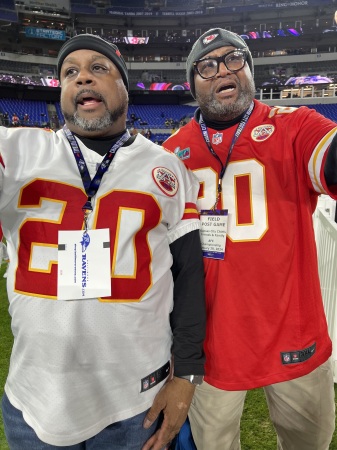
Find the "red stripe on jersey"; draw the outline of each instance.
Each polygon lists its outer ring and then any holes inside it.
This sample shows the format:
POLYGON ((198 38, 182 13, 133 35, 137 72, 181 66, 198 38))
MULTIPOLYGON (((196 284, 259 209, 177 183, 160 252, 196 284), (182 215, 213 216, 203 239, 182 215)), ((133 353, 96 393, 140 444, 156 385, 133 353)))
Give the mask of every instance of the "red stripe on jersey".
POLYGON ((182 220, 185 220, 195 218, 199 218, 198 212, 195 203, 186 203, 185 206, 184 214, 183 215, 182 220))
POLYGON ((0 156, 0 163, 5 169, 5 166, 1 153, 0 156))
POLYGON ((238 225, 252 224, 253 220, 252 213, 251 198, 252 200, 250 175, 243 174, 235 177, 235 187, 237 202, 237 217, 238 225))
POLYGON ((205 194, 204 193, 205 189, 205 185, 204 182, 200 182, 199 185, 198 199, 203 198, 205 194))

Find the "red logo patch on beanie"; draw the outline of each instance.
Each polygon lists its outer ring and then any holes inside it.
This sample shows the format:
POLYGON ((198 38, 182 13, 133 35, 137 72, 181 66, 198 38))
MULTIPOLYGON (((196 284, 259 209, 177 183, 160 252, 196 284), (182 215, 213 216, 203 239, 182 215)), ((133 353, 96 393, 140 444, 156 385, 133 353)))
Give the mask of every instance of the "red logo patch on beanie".
POLYGON ((207 45, 208 44, 212 42, 219 34, 213 34, 211 35, 210 35, 204 38, 203 40, 203 44, 207 45))

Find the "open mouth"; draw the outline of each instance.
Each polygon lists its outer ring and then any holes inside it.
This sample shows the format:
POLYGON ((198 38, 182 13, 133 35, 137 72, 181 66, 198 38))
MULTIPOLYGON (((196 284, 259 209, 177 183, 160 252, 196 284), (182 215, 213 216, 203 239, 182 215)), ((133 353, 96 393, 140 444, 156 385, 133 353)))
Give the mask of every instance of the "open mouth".
POLYGON ((92 104, 90 103, 100 103, 101 101, 102 100, 98 100, 93 98, 88 97, 90 98, 86 98, 82 100, 84 101, 79 102, 79 104, 84 105, 88 104, 88 103, 92 104))
POLYGON ((231 84, 222 85, 217 89, 217 93, 223 93, 221 92, 231 93, 236 89, 236 85, 233 83, 229 83, 231 84))
POLYGON ((87 106, 91 106, 96 105, 100 103, 102 103, 103 100, 99 94, 91 92, 83 92, 79 94, 78 94, 76 98, 76 104, 78 105, 87 106))
POLYGON ((76 103, 79 104, 83 106, 87 105, 91 105, 103 102, 99 99, 97 99, 93 97, 86 97, 76 103))

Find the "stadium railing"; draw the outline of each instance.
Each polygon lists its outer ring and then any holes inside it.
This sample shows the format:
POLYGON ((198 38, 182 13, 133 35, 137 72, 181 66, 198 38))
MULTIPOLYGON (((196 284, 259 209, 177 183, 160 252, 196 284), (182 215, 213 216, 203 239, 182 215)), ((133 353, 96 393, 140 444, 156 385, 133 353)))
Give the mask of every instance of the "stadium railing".
POLYGON ((324 307, 327 319, 328 327, 333 346, 332 357, 334 378, 334 382, 337 383, 337 319, 336 315, 337 293, 337 224, 334 220, 335 214, 336 203, 329 198, 325 199, 323 195, 321 201, 316 209, 314 216, 314 224, 317 247, 319 273, 324 307))

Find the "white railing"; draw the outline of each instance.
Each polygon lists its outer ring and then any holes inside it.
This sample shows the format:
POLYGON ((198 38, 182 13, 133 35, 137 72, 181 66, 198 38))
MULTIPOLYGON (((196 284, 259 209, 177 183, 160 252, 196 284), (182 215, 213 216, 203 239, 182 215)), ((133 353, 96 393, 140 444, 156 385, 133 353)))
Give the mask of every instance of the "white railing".
POLYGON ((288 87, 282 87, 282 90, 274 90, 271 88, 259 88, 256 92, 255 98, 271 106, 275 105, 280 106, 288 106, 286 105, 296 106, 320 104, 337 104, 337 83, 332 83, 323 88, 318 85, 314 86, 314 85, 303 87, 294 86, 288 87))
POLYGON ((334 372, 334 380, 337 384, 337 224, 332 217, 331 211, 323 207, 318 207, 315 212, 314 217, 314 224, 317 247, 319 274, 324 307, 327 319, 329 332, 333 346, 332 357, 334 372))

